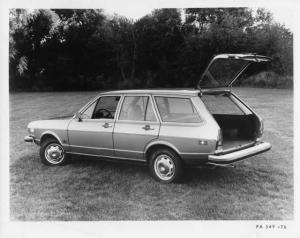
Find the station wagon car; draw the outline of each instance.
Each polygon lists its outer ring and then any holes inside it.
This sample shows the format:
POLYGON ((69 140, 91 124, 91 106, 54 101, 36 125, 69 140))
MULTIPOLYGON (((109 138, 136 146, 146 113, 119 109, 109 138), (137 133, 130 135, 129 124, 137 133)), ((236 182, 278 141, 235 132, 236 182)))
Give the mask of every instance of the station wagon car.
POLYGON ((124 90, 100 93, 76 113, 72 118, 63 119, 32 121, 28 126, 29 135, 25 137, 25 142, 33 142, 40 146, 40 157, 42 162, 47 165, 64 165, 70 156, 80 155, 122 160, 139 161, 148 164, 150 172, 155 179, 161 182, 166 183, 178 181, 183 175, 185 165, 194 165, 227 166, 244 159, 266 151, 271 148, 270 143, 262 141, 263 127, 262 119, 231 90, 232 85, 250 64, 270 61, 269 57, 253 54, 222 54, 214 57, 206 68, 196 89, 190 90, 124 90))

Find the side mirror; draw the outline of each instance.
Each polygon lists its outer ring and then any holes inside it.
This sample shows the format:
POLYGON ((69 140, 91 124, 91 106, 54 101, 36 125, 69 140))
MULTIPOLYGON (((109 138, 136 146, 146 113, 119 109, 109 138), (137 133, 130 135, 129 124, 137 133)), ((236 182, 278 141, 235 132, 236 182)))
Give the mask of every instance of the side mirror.
POLYGON ((79 123, 80 122, 82 121, 81 115, 78 111, 75 115, 75 118, 77 118, 79 123))

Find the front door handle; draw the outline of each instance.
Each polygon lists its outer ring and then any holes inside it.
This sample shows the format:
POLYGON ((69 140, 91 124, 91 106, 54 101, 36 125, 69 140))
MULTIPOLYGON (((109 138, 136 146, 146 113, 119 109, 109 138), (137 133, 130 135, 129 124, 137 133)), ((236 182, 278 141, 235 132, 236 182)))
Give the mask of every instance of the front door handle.
POLYGON ((109 128, 113 126, 108 123, 106 123, 102 125, 102 127, 107 128, 109 128))
POLYGON ((142 129, 147 130, 154 130, 154 128, 152 127, 149 126, 151 125, 144 125, 146 126, 142 127, 142 129))

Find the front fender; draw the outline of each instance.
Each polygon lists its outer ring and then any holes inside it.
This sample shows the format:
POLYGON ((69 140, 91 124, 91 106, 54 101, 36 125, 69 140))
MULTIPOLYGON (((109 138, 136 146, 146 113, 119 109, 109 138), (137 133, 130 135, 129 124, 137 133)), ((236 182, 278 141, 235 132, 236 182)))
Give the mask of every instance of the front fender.
POLYGON ((68 145, 68 138, 67 131, 68 125, 70 120, 42 120, 38 121, 34 121, 30 123, 29 122, 28 129, 31 129, 31 135, 32 135, 41 143, 43 139, 44 139, 46 135, 50 135, 57 139, 61 145, 66 146, 68 145))
POLYGON ((63 143, 62 142, 62 141, 57 134, 58 133, 56 133, 52 131, 46 130, 48 131, 43 132, 40 137, 40 142, 42 142, 45 137, 45 136, 50 135, 54 137, 58 140, 61 145, 65 144, 63 143))

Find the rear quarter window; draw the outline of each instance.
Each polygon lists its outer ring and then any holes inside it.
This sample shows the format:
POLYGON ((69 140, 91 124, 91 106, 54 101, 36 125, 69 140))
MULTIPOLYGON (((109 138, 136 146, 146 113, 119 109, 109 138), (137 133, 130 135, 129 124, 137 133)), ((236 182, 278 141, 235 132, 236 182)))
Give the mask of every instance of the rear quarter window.
POLYGON ((156 96, 155 99, 161 118, 163 122, 171 122, 192 123, 198 123, 202 122, 202 121, 199 115, 190 98, 186 98, 166 97, 162 97, 156 96))

